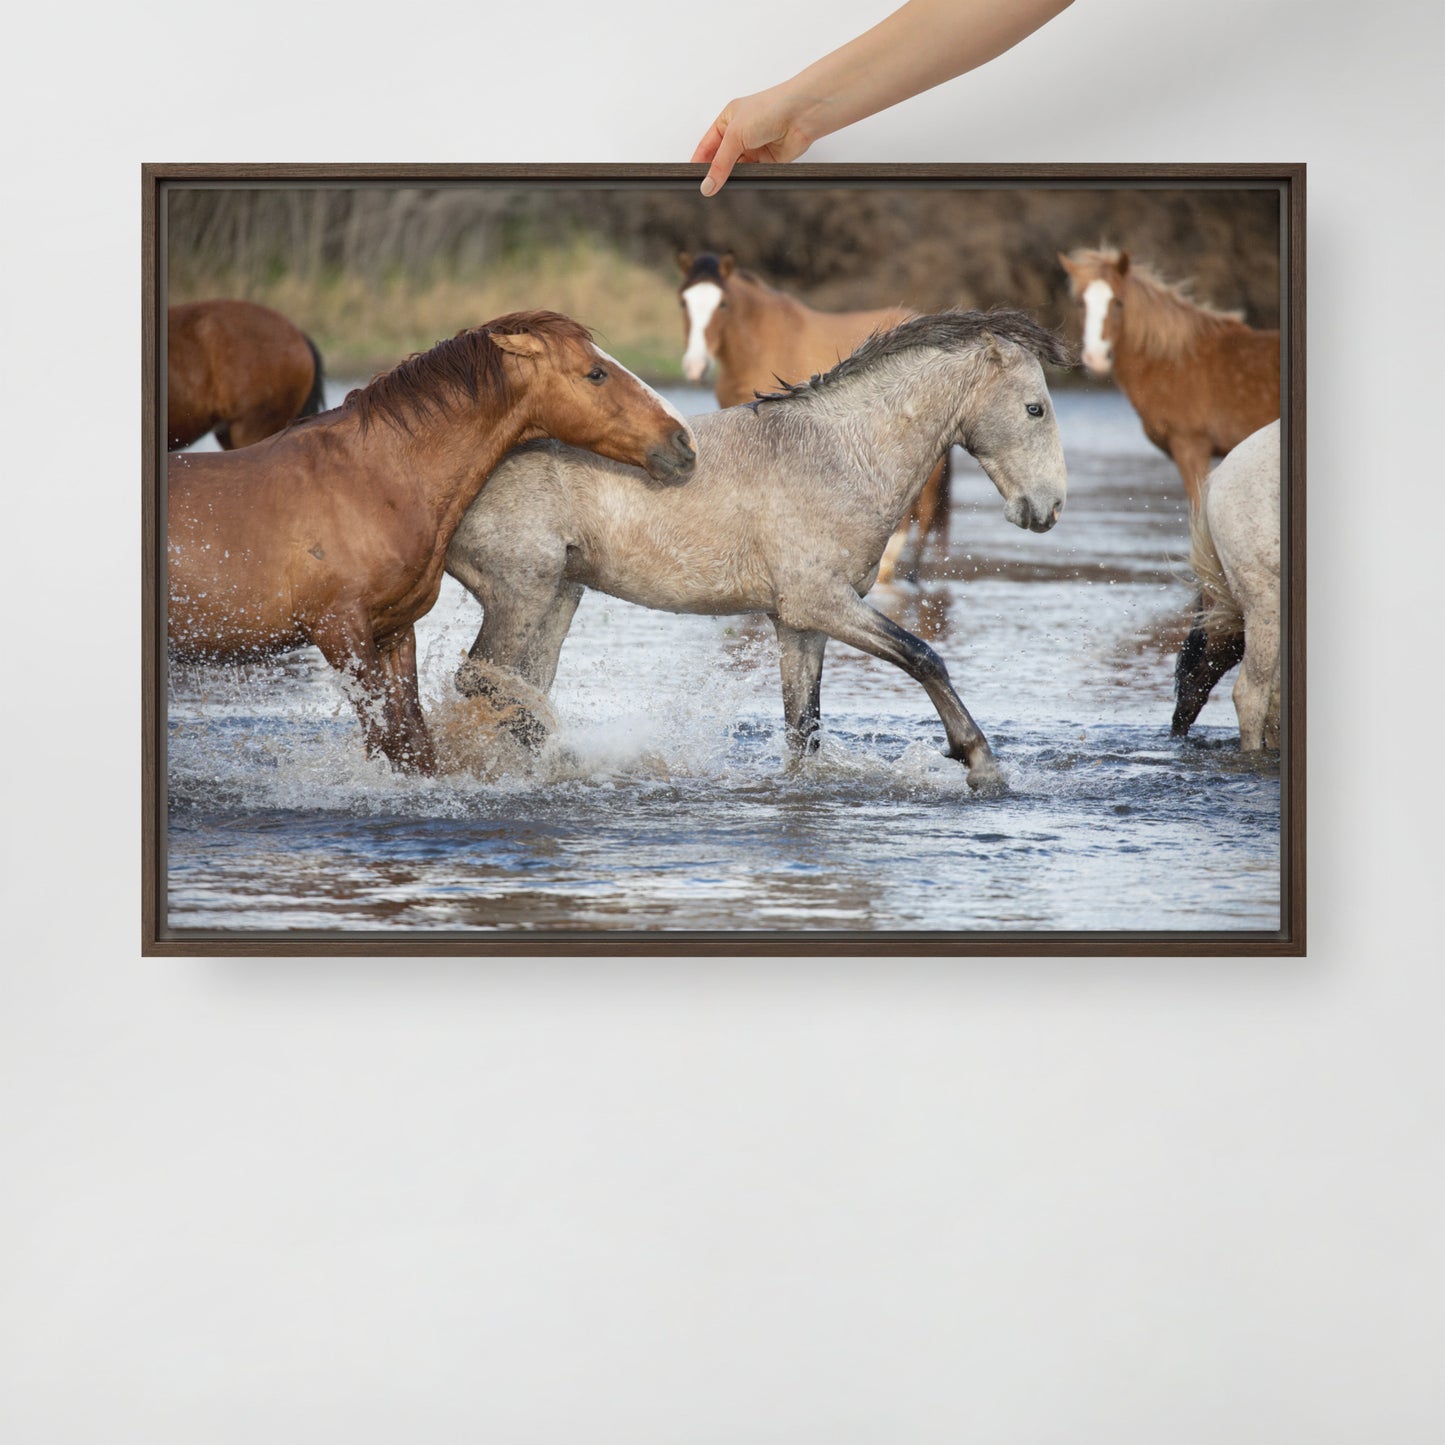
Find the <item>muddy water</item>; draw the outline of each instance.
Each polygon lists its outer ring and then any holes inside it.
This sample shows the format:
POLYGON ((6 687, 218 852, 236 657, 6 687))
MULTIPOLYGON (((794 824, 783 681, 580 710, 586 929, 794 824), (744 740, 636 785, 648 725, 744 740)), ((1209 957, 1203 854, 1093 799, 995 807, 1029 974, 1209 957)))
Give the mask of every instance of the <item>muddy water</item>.
MULTIPOLYGON (((1188 607, 1186 515, 1176 472, 1144 439, 1129 405, 1110 389, 1055 394, 1070 473, 1069 503, 1058 527, 1041 537, 1008 526, 997 492, 970 460, 957 452, 952 554, 914 585, 875 589, 870 601, 933 644, 998 754, 1011 790, 997 799, 970 794, 960 766, 942 757, 942 727, 920 688, 889 666, 832 643, 823 674, 823 749, 802 768, 786 765, 772 628, 762 619, 676 617, 588 594, 565 647, 552 703, 559 727, 539 758, 525 758, 505 734, 452 697, 451 676, 480 623, 480 608, 450 580, 419 634, 423 691, 448 763, 442 777, 403 780, 362 756, 358 728, 337 682, 314 652, 239 671, 174 668, 169 701, 169 924, 203 931, 596 929, 823 930, 1258 930, 1279 926, 1279 796, 1278 757, 1241 757, 1226 679, 1185 745, 1170 740, 1172 650, 1188 607)), ((708 409, 709 394, 681 389, 669 395, 686 412, 708 409)))

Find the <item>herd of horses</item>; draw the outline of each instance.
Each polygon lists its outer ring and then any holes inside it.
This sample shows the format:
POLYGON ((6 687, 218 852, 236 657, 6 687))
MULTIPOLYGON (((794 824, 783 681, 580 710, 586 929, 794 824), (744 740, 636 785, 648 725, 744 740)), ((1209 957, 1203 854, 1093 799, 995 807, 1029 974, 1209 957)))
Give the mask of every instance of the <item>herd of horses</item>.
MULTIPOLYGON (((330 412, 321 410, 322 358, 313 343, 281 315, 246 301, 199 302, 169 310, 167 436, 172 451, 213 429, 223 451, 172 455, 167 486, 168 637, 173 658, 214 662, 256 660, 312 643, 344 678, 368 749, 402 771, 433 772, 437 764, 418 689, 415 630, 450 571, 483 605, 481 630, 456 679, 461 692, 497 696, 514 680, 546 694, 582 591, 590 587, 651 608, 706 614, 766 613, 778 634, 787 744, 798 755, 817 747, 823 655, 829 637, 894 664, 924 688, 973 787, 1001 787, 990 744, 956 693, 938 653, 863 600, 911 549, 910 572, 932 541, 947 549, 950 450, 962 445, 996 485, 1010 523, 1040 533, 1057 523, 1067 495, 1064 457, 1043 368, 1071 364, 1065 342, 1018 310, 819 312, 736 265, 730 255, 680 255, 685 374, 699 382, 711 368, 720 411, 688 419, 596 345, 584 324, 551 311, 516 312, 463 332, 381 374, 330 412)), ((1081 320, 1084 366, 1118 381, 1152 441, 1176 461, 1190 504, 1199 615, 1178 661, 1174 733, 1186 734, 1216 681, 1243 659, 1235 697, 1244 749, 1279 744, 1279 336, 1196 302, 1118 250, 1060 255, 1081 320)), ((545 726, 512 696, 509 726, 530 744, 545 738, 545 726)))

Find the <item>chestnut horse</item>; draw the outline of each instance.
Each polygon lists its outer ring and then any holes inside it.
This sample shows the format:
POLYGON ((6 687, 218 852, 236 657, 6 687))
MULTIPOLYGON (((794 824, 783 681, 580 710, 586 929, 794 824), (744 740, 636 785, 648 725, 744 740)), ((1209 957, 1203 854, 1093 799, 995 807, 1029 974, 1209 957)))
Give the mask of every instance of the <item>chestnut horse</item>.
POLYGON ((1280 416, 1280 332, 1256 330, 1244 324, 1238 313, 1220 312, 1189 299, 1186 286, 1166 285, 1145 266, 1131 261, 1127 251, 1080 249, 1058 257, 1069 278, 1071 293, 1083 317, 1083 364, 1093 375, 1114 377, 1138 413, 1147 437, 1175 460, 1193 512, 1212 457, 1223 457, 1246 437, 1280 416))
POLYGON ((182 660, 235 661, 262 657, 313 643, 350 681, 368 752, 384 754, 398 770, 433 771, 435 758, 419 700, 414 625, 438 598, 447 546, 460 519, 505 451, 521 442, 550 436, 645 469, 658 481, 681 481, 693 472, 693 435, 677 411, 592 343, 588 328, 555 312, 507 314, 414 356, 348 396, 341 406, 237 452, 173 455, 168 482, 168 625, 171 654, 182 660))
MULTIPOLYGON (((798 384, 837 365, 873 333, 889 329, 918 314, 904 307, 836 313, 817 310, 765 284, 755 274, 737 268, 732 254, 682 253, 677 258, 683 278, 679 290, 687 342, 682 366, 689 381, 701 381, 711 361, 715 366, 714 391, 721 408, 746 403, 783 385, 798 384)), ((887 584, 916 526, 918 542, 907 573, 913 576, 930 539, 936 535, 947 553, 950 506, 950 464, 945 455, 934 469, 890 543, 880 567, 880 580, 887 584)))
POLYGON ((186 447, 213 429, 223 450, 244 447, 279 431, 293 420, 322 411, 324 377, 321 356, 313 342, 281 314, 263 306, 238 300, 211 300, 169 307, 167 334, 167 449, 186 447))

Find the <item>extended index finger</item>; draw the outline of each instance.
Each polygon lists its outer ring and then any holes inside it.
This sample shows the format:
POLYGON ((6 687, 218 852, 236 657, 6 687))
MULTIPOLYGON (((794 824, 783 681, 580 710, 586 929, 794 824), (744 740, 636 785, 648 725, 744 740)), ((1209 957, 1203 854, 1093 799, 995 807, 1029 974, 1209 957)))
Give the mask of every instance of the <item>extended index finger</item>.
POLYGON ((712 161, 724 136, 726 129, 726 121, 720 116, 713 124, 699 142, 691 158, 693 163, 707 163, 712 161))
POLYGON ((734 122, 724 133, 712 159, 708 175, 702 182, 701 191, 704 196, 711 196, 721 189, 729 177, 735 165, 747 150, 742 137, 741 126, 734 122))

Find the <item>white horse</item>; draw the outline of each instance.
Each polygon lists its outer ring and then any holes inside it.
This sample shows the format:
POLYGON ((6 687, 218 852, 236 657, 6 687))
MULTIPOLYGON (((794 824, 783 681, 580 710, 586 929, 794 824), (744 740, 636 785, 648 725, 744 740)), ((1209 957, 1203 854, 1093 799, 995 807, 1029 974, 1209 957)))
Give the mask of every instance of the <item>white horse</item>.
POLYGON ((1281 440, 1279 421, 1261 427, 1231 450, 1205 483, 1203 498, 1191 522, 1191 564, 1203 594, 1200 619, 1181 653, 1177 675, 1178 700, 1173 730, 1177 736, 1186 733, 1219 677, 1242 656, 1242 665, 1233 691, 1242 751, 1279 746, 1281 695, 1280 630, 1280 582, 1281 560, 1280 508, 1281 440))
POLYGON ((931 648, 864 602, 889 540, 939 456, 956 443, 973 453, 1005 499, 1005 516, 1019 527, 1042 533, 1054 525, 1066 500, 1064 457, 1040 360, 1066 366, 1070 358, 1060 339, 1017 311, 923 315, 874 335, 831 371, 757 401, 692 419, 700 460, 687 484, 660 489, 636 469, 550 442, 521 447, 500 465, 452 538, 445 565, 484 605, 484 622, 457 684, 466 693, 493 693, 495 670, 517 675, 544 694, 553 684, 559 653, 585 586, 658 610, 715 615, 766 612, 778 632, 787 738, 795 753, 816 748, 823 653, 830 637, 901 667, 925 689, 944 723, 949 756, 966 761, 971 785, 998 782, 991 748, 950 684, 944 663, 931 648))

